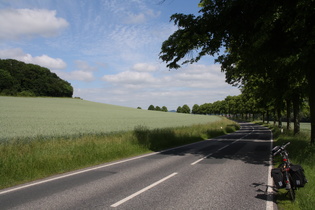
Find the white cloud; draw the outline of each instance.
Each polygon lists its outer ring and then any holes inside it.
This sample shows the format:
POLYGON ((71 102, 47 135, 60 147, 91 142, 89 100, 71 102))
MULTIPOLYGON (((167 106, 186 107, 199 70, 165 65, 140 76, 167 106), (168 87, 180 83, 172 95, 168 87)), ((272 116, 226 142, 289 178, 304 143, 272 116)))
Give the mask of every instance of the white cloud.
POLYGON ((156 81, 156 79, 150 74, 145 72, 141 72, 125 71, 126 72, 122 72, 115 75, 106 75, 102 77, 102 80, 105 81, 112 83, 112 84, 127 87, 143 87, 147 84, 155 83, 156 81))
POLYGON ((73 71, 69 73, 67 73, 63 76, 67 79, 72 80, 76 80, 81 81, 90 82, 94 80, 95 80, 95 79, 92 72, 83 71, 81 70, 76 70, 78 71, 73 71))
POLYGON ((147 63, 137 63, 133 65, 131 69, 135 71, 142 72, 153 72, 158 70, 158 66, 156 65, 151 64, 147 63))
POLYGON ((95 95, 88 93, 89 90, 80 90, 83 98, 94 97, 100 102, 121 105, 128 104, 128 106, 135 107, 140 106, 146 109, 151 104, 162 106, 166 105, 171 109, 176 109, 179 105, 188 104, 189 106, 193 106, 193 104, 200 104, 212 102, 218 100, 222 100, 228 95, 235 95, 239 94, 239 90, 225 83, 225 75, 220 70, 220 65, 207 65, 195 64, 187 66, 177 71, 157 71, 157 66, 145 63, 139 63, 134 65, 131 69, 139 71, 127 71, 116 74, 103 76, 101 79, 109 84, 113 86, 108 89, 111 91, 93 89, 95 95), (141 71, 147 69, 147 66, 151 66, 155 66, 155 71, 141 71))
POLYGON ((62 69, 66 68, 67 65, 66 64, 63 60, 59 58, 55 58, 49 57, 50 56, 43 54, 45 55, 37 56, 33 57, 33 56, 27 53, 23 52, 23 50, 19 48, 11 48, 13 49, 8 49, 0 50, 0 58, 7 59, 14 59, 22 61, 26 63, 30 63, 35 64, 51 69, 62 69))
POLYGON ((25 62, 29 63, 33 63, 38 64, 42 66, 44 66, 50 69, 64 69, 66 66, 66 64, 62 59, 58 58, 52 58, 46 55, 32 57, 32 56, 29 55, 31 54, 27 54, 27 58, 26 58, 25 62))
POLYGON ((207 89, 212 88, 219 88, 227 84, 225 82, 225 77, 223 73, 219 71, 220 67, 219 65, 201 65, 195 64, 184 68, 178 71, 157 71, 159 66, 146 63, 136 63, 131 69, 136 71, 127 71, 112 75, 106 75, 102 77, 102 80, 110 83, 117 86, 137 85, 138 88, 180 88, 180 87, 191 88, 207 89))
POLYGON ((74 70, 70 72, 62 72, 60 71, 56 73, 61 76, 63 79, 68 80, 74 80, 86 82, 91 82, 95 80, 94 74, 93 72, 97 71, 97 67, 91 66, 85 61, 81 60, 76 60, 75 62, 76 70, 74 70))
POLYGON ((128 13, 126 18, 125 19, 124 23, 129 24, 138 24, 145 23, 148 19, 153 18, 159 17, 160 13, 159 11, 155 12, 153 10, 149 9, 143 8, 143 11, 141 13, 137 14, 132 13, 128 13))
POLYGON ((187 68, 179 71, 175 79, 181 82, 181 85, 185 85, 183 84, 186 83, 185 86, 189 87, 202 88, 219 88, 223 85, 226 85, 225 80, 225 75, 220 70, 220 65, 205 65, 195 64, 187 67, 187 68))
POLYGON ((146 18, 144 14, 142 13, 138 14, 128 14, 128 15, 125 20, 125 23, 128 24, 137 24, 144 23, 146 20, 146 18))
POLYGON ((80 60, 76 60, 75 63, 78 69, 82 70, 83 71, 88 71, 86 72, 91 71, 96 71, 97 69, 97 67, 91 66, 85 61, 80 60))
POLYGON ((56 36, 60 30, 67 27, 69 24, 65 19, 56 17, 56 11, 49 10, 43 9, 2 9, 0 12, 0 40, 4 40, 15 39, 26 37, 32 37, 38 35, 45 37, 56 36))
POLYGON ((152 103, 155 106, 166 106, 170 110, 175 109, 179 106, 186 104, 192 108, 193 105, 196 104, 200 105, 206 103, 212 103, 218 100, 224 100, 225 97, 229 95, 236 95, 240 94, 240 90, 227 84, 217 89, 190 89, 188 88, 184 90, 183 89, 169 88, 158 88, 153 90, 144 88, 142 89, 132 89, 119 86, 116 86, 112 88, 75 88, 74 95, 80 97, 84 99, 89 100, 105 103, 118 105, 131 107, 135 108, 139 106, 146 110, 152 103))
POLYGON ((157 18, 162 13, 159 11, 155 11, 149 8, 148 5, 146 1, 132 0, 127 1, 123 0, 119 0, 115 1, 110 0, 108 1, 103 1, 103 5, 106 9, 106 10, 110 12, 117 17, 119 21, 124 23, 127 24, 141 24, 149 21, 149 20, 153 18, 157 18))
POLYGON ((147 15, 151 17, 156 18, 160 16, 161 12, 159 11, 155 11, 151 9, 147 9, 146 12, 147 15))

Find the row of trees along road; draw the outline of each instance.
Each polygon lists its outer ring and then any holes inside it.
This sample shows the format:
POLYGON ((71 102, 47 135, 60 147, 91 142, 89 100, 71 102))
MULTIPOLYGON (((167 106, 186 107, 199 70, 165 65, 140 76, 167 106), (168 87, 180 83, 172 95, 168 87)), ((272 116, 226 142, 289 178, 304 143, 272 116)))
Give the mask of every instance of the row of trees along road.
POLYGON ((169 68, 178 68, 183 64, 196 62, 205 55, 218 55, 216 62, 220 62, 222 71, 226 73, 226 82, 233 85, 242 87, 243 92, 258 102, 261 109, 269 110, 272 104, 279 115, 286 105, 288 110, 293 104, 293 112, 298 115, 301 103, 307 98, 309 102, 311 121, 311 143, 315 144, 315 92, 315 84, 315 0, 265 0, 261 1, 243 0, 201 0, 199 15, 187 14, 173 14, 170 19, 179 27, 168 39, 163 42, 160 54, 160 58, 165 62, 169 68), (195 57, 191 52, 196 51, 195 57))
MULTIPOLYGON (((212 103, 206 103, 201 105, 195 104, 192 109, 192 114, 222 115, 233 118, 233 119, 250 120, 262 119, 264 123, 265 122, 270 123, 269 120, 272 120, 275 125, 277 120, 278 125, 282 126, 282 122, 283 120, 287 121, 287 129, 290 130, 291 118, 294 122, 294 133, 299 133, 300 129, 300 119, 303 119, 305 121, 309 121, 309 110, 308 101, 304 101, 301 105, 302 109, 296 114, 292 113, 292 109, 284 109, 278 114, 275 104, 270 103, 267 108, 261 106, 261 101, 257 100, 253 97, 244 93, 240 95, 236 96, 227 96, 224 100, 220 101, 216 101, 212 103)), ((290 104, 287 105, 290 106, 290 104)))

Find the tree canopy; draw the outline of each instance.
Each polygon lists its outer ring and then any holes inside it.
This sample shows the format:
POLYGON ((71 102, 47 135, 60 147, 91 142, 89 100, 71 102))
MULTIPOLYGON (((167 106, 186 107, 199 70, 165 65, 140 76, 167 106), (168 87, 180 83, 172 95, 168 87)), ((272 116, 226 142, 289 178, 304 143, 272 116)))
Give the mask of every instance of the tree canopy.
POLYGON ((155 111, 169 112, 168 111, 168 110, 166 106, 163 106, 162 108, 159 106, 154 107, 154 105, 150 105, 148 108, 148 110, 155 111))
POLYGON ((70 83, 59 78, 56 74, 51 72, 49 69, 42 67, 38 65, 30 64, 26 64, 23 62, 11 59, 1 60, 0 58, 0 95, 17 96, 41 96, 64 97, 72 97, 73 93, 73 88, 70 83))
POLYGON ((222 71, 226 73, 226 80, 229 84, 242 86, 257 101, 261 101, 261 107, 266 109, 271 101, 279 113, 284 105, 284 100, 288 104, 292 103, 296 113, 304 98, 308 97, 311 119, 311 143, 315 143, 315 94, 311 94, 315 87, 315 61, 314 57, 315 53, 315 0, 293 0, 287 1, 261 0, 257 1, 247 0, 202 0, 199 4, 201 8, 198 16, 191 14, 173 14, 170 19, 178 26, 178 30, 173 33, 162 45, 160 57, 166 63, 169 68, 180 68, 182 64, 198 62, 205 55, 218 55, 216 62, 220 62, 222 71), (224 53, 218 54, 224 49, 224 53))

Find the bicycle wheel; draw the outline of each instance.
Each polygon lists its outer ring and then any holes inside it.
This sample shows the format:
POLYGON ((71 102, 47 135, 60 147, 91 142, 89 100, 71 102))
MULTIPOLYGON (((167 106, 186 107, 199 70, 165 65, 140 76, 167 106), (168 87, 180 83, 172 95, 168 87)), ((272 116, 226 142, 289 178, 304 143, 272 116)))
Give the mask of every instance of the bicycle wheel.
POLYGON ((290 197, 290 198, 293 202, 295 199, 295 190, 291 187, 288 191, 288 193, 290 197))
POLYGON ((288 193, 289 195, 291 200, 294 201, 295 199, 295 190, 296 188, 294 184, 292 183, 294 183, 290 174, 289 175, 290 186, 291 186, 289 190, 288 189, 288 193))

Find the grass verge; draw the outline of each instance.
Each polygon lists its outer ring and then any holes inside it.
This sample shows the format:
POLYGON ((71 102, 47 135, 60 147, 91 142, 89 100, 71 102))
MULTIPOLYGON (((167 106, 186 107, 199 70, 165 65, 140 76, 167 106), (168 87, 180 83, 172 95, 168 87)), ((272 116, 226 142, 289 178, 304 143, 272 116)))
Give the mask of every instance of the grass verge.
MULTIPOLYGON (((310 132, 302 132, 297 135, 293 135, 293 131, 287 131, 285 128, 283 133, 276 127, 272 127, 274 135, 274 146, 281 145, 290 141, 290 145, 286 148, 289 154, 290 161, 294 164, 299 164, 304 168, 306 177, 309 182, 303 188, 299 188, 296 192, 296 199, 294 202, 290 201, 286 195, 287 190, 281 189, 276 195, 276 201, 278 205, 278 210, 306 210, 314 208, 315 200, 315 169, 314 165, 315 155, 315 146, 310 145, 310 132)), ((279 157, 274 158, 274 167, 276 167, 282 162, 281 157, 277 156, 279 157)))
POLYGON ((132 131, 128 131, 109 134, 91 134, 87 135, 50 138, 39 137, 33 138, 21 138, 13 139, 0 143, 0 189, 9 187, 57 174, 116 160, 178 146, 199 141, 232 132, 238 129, 239 125, 232 121, 222 118, 222 120, 213 123, 179 127, 177 128, 169 128, 155 129, 151 130, 143 126, 138 126, 132 131))

